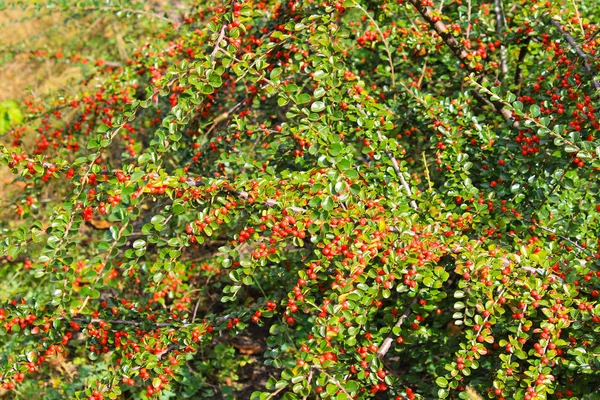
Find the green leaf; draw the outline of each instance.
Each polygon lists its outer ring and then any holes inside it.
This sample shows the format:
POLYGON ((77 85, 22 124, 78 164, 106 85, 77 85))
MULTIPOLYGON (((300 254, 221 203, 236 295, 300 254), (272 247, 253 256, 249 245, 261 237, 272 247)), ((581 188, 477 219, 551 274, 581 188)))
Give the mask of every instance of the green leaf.
POLYGON ((539 116, 540 114, 540 107, 534 104, 530 106, 530 113, 532 118, 535 118, 539 116))
POLYGON ((282 73, 282 69, 280 68, 274 68, 270 73, 270 79, 273 80, 277 78, 282 73))
POLYGON ((322 200, 321 205, 322 208, 327 211, 332 211, 334 208, 334 203, 332 198, 328 196, 322 200))
POLYGON ((314 112, 319 112, 324 110, 325 108, 325 103, 321 101, 315 101, 311 106, 311 111, 314 112))
POLYGON ((222 80, 221 76, 213 72, 210 72, 208 75, 208 81, 211 86, 217 88, 221 86, 222 84, 222 80))
POLYGON ((305 93, 301 93, 296 97, 296 101, 295 99, 296 104, 304 104, 310 102, 312 98, 311 97, 309 94, 305 93))

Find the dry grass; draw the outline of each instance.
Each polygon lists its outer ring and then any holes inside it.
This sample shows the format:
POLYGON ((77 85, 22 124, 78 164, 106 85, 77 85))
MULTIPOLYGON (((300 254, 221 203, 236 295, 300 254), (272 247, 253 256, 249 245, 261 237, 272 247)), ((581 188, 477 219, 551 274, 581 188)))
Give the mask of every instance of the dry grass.
MULTIPOLYGON (((33 50, 42 49, 53 55, 60 50, 80 52, 82 56, 94 59, 90 52, 97 51, 104 53, 98 46, 104 45, 106 50, 110 50, 116 61, 124 61, 128 53, 127 47, 137 47, 139 43, 124 43, 135 40, 134 36, 128 33, 139 28, 131 19, 118 19, 113 17, 111 12, 91 15, 83 13, 74 18, 66 18, 64 14, 46 9, 39 10, 33 4, 41 0, 29 0, 29 6, 11 6, 0 12, 0 82, 0 102, 6 100, 15 100, 21 102, 28 98, 43 99, 59 94, 69 97, 85 91, 81 84, 83 76, 81 64, 71 62, 66 58, 58 60, 54 57, 30 58, 29 53, 33 50)), ((6 212, 8 206, 14 206, 15 194, 22 192, 22 188, 11 184, 14 177, 7 168, 0 166, 0 213, 6 212)), ((179 1, 154 0, 142 3, 149 14, 169 12, 175 20, 179 1)), ((0 144, 10 144, 0 136, 0 144)))
MULTIPOLYGON (((79 67, 61 63, 49 58, 42 60, 32 60, 24 51, 28 49, 54 49, 65 41, 59 37, 63 35, 74 35, 73 28, 64 27, 64 17, 58 13, 37 13, 33 7, 26 8, 10 8, 0 12, 0 34, 2 46, 6 49, 16 50, 14 55, 4 52, 4 56, 8 58, 0 67, 0 102, 6 100, 14 100, 21 102, 28 98, 40 98, 65 89, 75 90, 73 83, 79 81, 82 75, 79 67)), ((8 168, 0 166, 0 213, 13 213, 13 200, 23 191, 24 186, 22 182, 13 183, 15 177, 8 168)))
MULTIPOLYGON (((42 61, 35 61, 29 58, 27 54, 21 53, 5 63, 0 70, 0 84, 3 89, 0 93, 0 101, 10 99, 21 101, 31 95, 38 97, 46 95, 53 91, 67 87, 70 81, 80 77, 79 68, 61 65, 50 59, 42 61)), ((10 9, 0 12, 0 35, 3 39, 2 44, 7 47, 20 50, 46 48, 51 49, 58 44, 54 39, 62 34, 67 35, 74 33, 57 28, 63 23, 63 16, 57 13, 43 15, 36 17, 36 11, 30 7, 26 9, 10 9)))

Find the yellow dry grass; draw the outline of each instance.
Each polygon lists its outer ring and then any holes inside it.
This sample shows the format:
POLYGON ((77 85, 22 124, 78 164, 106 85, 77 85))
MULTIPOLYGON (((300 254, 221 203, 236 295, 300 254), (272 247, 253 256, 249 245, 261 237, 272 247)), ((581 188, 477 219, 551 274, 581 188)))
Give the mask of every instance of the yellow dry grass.
MULTIPOLYGON (((41 0, 29 0, 25 6, 8 3, 8 7, 0 12, 0 102, 7 100, 15 100, 21 102, 29 98, 42 99, 58 94, 68 97, 84 91, 81 82, 83 76, 81 66, 65 58, 58 60, 53 57, 29 57, 29 51, 41 49, 53 55, 60 50, 74 50, 81 49, 82 55, 88 57, 87 52, 93 39, 103 38, 99 41, 108 45, 109 41, 116 44, 116 61, 125 61, 127 54, 125 36, 131 20, 120 20, 111 17, 111 11, 102 16, 81 14, 74 18, 65 18, 64 14, 56 10, 36 7, 35 4, 47 4, 41 0)), ((0 166, 0 212, 6 212, 8 206, 14 207, 14 194, 24 190, 10 182, 15 178, 7 168, 0 166)), ((177 8, 179 1, 154 0, 142 3, 149 14, 163 12, 177 8)), ((0 144, 9 145, 9 139, 0 137, 0 144)))
MULTIPOLYGON (((70 80, 80 77, 79 68, 62 66, 50 59, 39 61, 30 59, 26 53, 17 54, 0 68, 0 85, 3 89, 0 93, 0 101, 11 99, 20 101, 31 95, 35 97, 44 96, 57 89, 65 88, 70 80)), ((0 36, 4 47, 19 49, 33 49, 46 48, 50 50, 57 44, 52 42, 61 35, 68 35, 72 33, 59 28, 63 21, 63 17, 57 13, 50 14, 44 13, 38 16, 36 10, 32 7, 25 8, 10 8, 0 12, 0 36)))
MULTIPOLYGON (((3 56, 8 58, 0 67, 0 102, 6 100, 15 100, 20 103, 28 98, 42 98, 57 91, 74 90, 73 82, 77 82, 81 78, 81 73, 78 67, 61 64, 49 58, 42 60, 32 60, 24 51, 28 49, 46 49, 50 51, 61 45, 61 36, 65 37, 74 34, 73 29, 63 25, 65 19, 58 13, 38 12, 32 7, 10 7, 0 12, 0 42, 3 48, 17 50, 14 55, 4 52, 3 56)), ((15 177, 8 168, 0 166, 0 206, 3 213, 12 213, 14 204, 10 201, 23 191, 23 182, 13 183, 15 177)), ((8 137, 2 144, 10 145, 8 137)))

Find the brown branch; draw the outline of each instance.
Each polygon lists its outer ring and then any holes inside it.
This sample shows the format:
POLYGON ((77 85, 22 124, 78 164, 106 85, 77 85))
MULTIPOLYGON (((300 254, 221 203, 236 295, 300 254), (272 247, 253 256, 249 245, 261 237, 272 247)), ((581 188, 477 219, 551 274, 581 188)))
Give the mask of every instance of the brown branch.
POLYGON ((217 53, 221 50, 220 43, 224 38, 225 36, 226 24, 223 24, 218 37, 215 43, 215 46, 213 50, 210 55, 211 60, 214 62, 217 53))
MULTIPOLYGON (((496 25, 495 28, 497 36, 501 36, 502 30, 504 26, 503 21, 503 17, 502 19, 503 13, 502 0, 494 0, 496 25)), ((505 76, 508 72, 508 68, 506 60, 506 48, 503 43, 501 38, 500 59, 501 72, 505 76)))
MULTIPOLYGON (((381 360, 389 350, 393 341, 391 333, 383 342, 376 354, 381 360)), ((393 328, 397 327, 400 328, 403 324, 404 320, 411 314, 412 310, 412 306, 415 305, 418 299, 418 294, 417 294, 401 316, 398 321, 393 328)))
POLYGON ((323 369, 315 365, 314 365, 310 368, 314 368, 317 369, 323 373, 329 378, 330 382, 334 383, 347 397, 348 400, 354 399, 353 398, 345 389, 340 383, 339 381, 329 374, 323 369))
POLYGON ((278 394, 284 389, 288 386, 287 385, 285 386, 284 386, 272 393, 265 399, 268 400, 275 397, 278 394))
MULTIPOLYGON (((407 193, 409 198, 412 197, 412 192, 409 185, 405 179, 400 169, 397 161, 391 152, 386 147, 385 152, 392 163, 392 167, 398 176, 402 185, 407 193)), ((410 200, 409 204, 410 204, 413 209, 417 210, 418 208, 417 204, 416 204, 415 200, 410 200)))
MULTIPOLYGON (((85 323, 94 323, 105 322, 110 324, 121 325, 136 326, 140 326, 146 322, 133 321, 129 320, 104 320, 97 318, 92 318, 90 321, 86 318, 76 317, 71 319, 75 321, 85 323)), ((176 325, 169 323, 151 323, 152 326, 157 327, 171 327, 176 325)), ((189 324, 185 324, 181 325, 178 325, 178 327, 183 327, 191 325, 189 324)))
POLYGON ((572 35, 565 31, 557 20, 551 18, 551 24, 564 36, 566 40, 569 44, 584 61, 584 66, 587 71, 591 76, 592 82, 596 90, 600 90, 600 82, 596 81, 595 75, 590 64, 588 56, 581 48, 576 42, 572 35))
POLYGON ((537 224, 533 224, 535 227, 541 229, 558 237, 565 241, 569 242, 579 250, 583 252, 589 252, 589 249, 587 249, 583 247, 576 242, 565 236, 559 234, 554 230, 537 224))
MULTIPOLYGON (((422 6, 420 0, 408 0, 413 6, 422 16, 431 28, 441 37, 444 42, 464 65, 466 70, 477 75, 481 73, 470 66, 470 58, 469 54, 456 38, 450 34, 445 24, 435 16, 431 12, 427 7, 422 6)), ((513 120, 511 111, 500 102, 496 100, 492 100, 490 96, 483 97, 474 90, 473 95, 480 101, 492 104, 498 113, 512 126, 518 126, 518 122, 513 120)), ((484 76, 480 78, 482 84, 488 81, 484 76)))
MULTIPOLYGON (((201 325, 193 322, 193 321, 185 323, 169 322, 150 322, 142 321, 144 322, 137 321, 117 319, 118 320, 105 320, 98 318, 94 318, 90 319, 82 317, 76 317, 70 318, 60 317, 59 319, 71 320, 79 322, 88 324, 93 323, 105 322, 111 324, 120 325, 135 326, 137 327, 146 324, 156 328, 174 327, 179 328, 183 328, 194 325, 201 325)), ((232 316, 228 314, 229 315, 222 316, 215 319, 215 322, 221 322, 228 319, 232 316)))
POLYGON ((586 43, 588 43, 592 41, 600 32, 600 29, 597 29, 595 33, 591 35, 589 39, 587 39, 586 43))
POLYGON ((375 20, 368 12, 368 11, 358 4, 356 4, 355 7, 362 11, 374 25, 380 36, 385 48, 387 54, 390 67, 391 78, 392 88, 395 88, 396 85, 395 80, 395 74, 393 61, 392 56, 388 42, 385 36, 381 30, 379 26, 375 20))
POLYGON ((310 368, 310 371, 307 380, 307 387, 309 388, 309 392, 303 398, 303 400, 307 400, 308 396, 310 393, 310 386, 312 381, 313 373, 313 368, 310 368))
POLYGON ((123 13, 139 14, 144 15, 150 18, 154 18, 159 19, 174 25, 178 25, 178 22, 171 19, 162 15, 149 11, 141 9, 123 8, 105 6, 101 7, 87 7, 82 10, 85 11, 98 11, 96 10, 104 11, 125 12, 123 13))
POLYGON ((520 95, 520 89, 522 82, 522 70, 521 66, 523 63, 528 51, 529 44, 531 41, 531 37, 529 36, 525 38, 523 46, 520 48, 515 72, 514 81, 515 86, 517 86, 519 95, 520 95))

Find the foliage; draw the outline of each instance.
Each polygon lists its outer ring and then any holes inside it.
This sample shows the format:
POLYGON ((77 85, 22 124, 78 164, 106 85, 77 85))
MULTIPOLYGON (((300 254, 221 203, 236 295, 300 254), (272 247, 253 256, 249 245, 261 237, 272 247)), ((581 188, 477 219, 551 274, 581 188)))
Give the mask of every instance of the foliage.
POLYGON ((19 108, 18 104, 14 101, 7 100, 0 103, 0 135, 5 134, 13 125, 20 124, 23 120, 23 116, 19 108))
MULTIPOLYGON (((303 2, 266 0, 225 3, 198 2, 167 11, 130 2, 56 2, 56 9, 75 17, 90 12, 107 12, 121 18, 151 21, 152 36, 132 37, 128 60, 114 64, 98 60, 89 74, 102 84, 77 96, 27 100, 24 122, 5 135, 0 159, 26 187, 10 199, 15 218, 1 220, 1 294, 2 387, 19 397, 35 395, 37 382, 54 380, 43 388, 46 398, 180 398, 232 393, 239 367, 249 360, 231 341, 248 335, 264 357, 266 386, 248 398, 351 398, 599 398, 600 307, 598 300, 600 273, 600 151, 596 54, 599 11, 592 0, 576 2, 503 0, 434 2, 430 0, 303 2)), ((82 58, 64 48, 64 62, 77 63, 82 58)), ((57 57, 52 51, 34 57, 57 57)))

